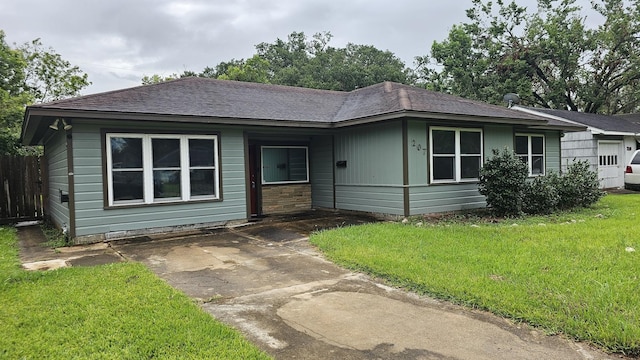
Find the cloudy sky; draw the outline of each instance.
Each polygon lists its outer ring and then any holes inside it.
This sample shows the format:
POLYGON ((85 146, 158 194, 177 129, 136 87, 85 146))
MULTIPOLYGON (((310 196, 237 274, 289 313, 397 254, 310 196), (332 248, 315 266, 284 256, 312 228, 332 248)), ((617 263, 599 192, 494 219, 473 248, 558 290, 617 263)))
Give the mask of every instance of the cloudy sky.
MULTIPOLYGON (((371 45, 394 53, 411 67, 415 56, 428 54, 432 41, 445 39, 452 25, 466 21, 465 10, 471 6, 470 0, 225 0, 1 0, 0 5, 0 29, 5 30, 6 42, 20 44, 37 38, 87 73, 93 84, 82 92, 87 94, 140 85, 143 75, 180 73, 185 70, 201 71, 205 66, 214 66, 222 61, 251 57, 255 45, 261 42, 273 42, 278 38, 285 39, 292 31, 302 31, 308 35, 329 30, 334 36, 329 45, 341 48, 348 43, 371 45)), ((521 5, 535 7, 535 0, 520 0, 521 5)), ((588 8, 589 0, 577 0, 588 8)))

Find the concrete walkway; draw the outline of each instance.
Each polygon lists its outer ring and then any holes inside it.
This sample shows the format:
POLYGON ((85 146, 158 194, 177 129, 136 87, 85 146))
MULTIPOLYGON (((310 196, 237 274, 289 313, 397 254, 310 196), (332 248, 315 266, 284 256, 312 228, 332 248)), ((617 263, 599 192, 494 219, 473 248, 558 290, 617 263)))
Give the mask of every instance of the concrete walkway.
MULTIPOLYGON (((149 241, 142 239, 112 242, 108 249, 130 261, 140 261, 173 286, 199 301, 203 309, 222 321, 242 331, 251 341, 278 359, 605 359, 615 359, 587 345, 573 342, 558 336, 547 336, 525 325, 517 324, 485 312, 473 311, 387 286, 364 275, 348 271, 325 260, 308 242, 306 235, 315 228, 323 228, 329 220, 307 218, 278 223, 268 222, 231 229, 213 230, 207 233, 149 241)), ((349 225, 351 220, 332 219, 349 225)))

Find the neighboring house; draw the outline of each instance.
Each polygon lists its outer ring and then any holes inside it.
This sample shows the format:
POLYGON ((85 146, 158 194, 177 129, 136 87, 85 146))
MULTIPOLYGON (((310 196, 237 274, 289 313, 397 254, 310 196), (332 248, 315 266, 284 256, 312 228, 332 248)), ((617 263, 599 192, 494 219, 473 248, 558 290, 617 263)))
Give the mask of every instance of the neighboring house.
POLYGON ((588 127, 586 131, 566 133, 562 140, 562 168, 565 169, 567 165, 574 160, 587 160, 591 165, 593 170, 598 172, 601 188, 624 188, 624 174, 625 168, 633 153, 638 147, 638 140, 640 140, 640 125, 620 116, 613 116, 562 110, 557 110, 514 106, 513 109, 536 115, 545 116, 551 119, 568 121, 588 127))
POLYGON ((342 209, 405 216, 483 207, 486 199, 477 190, 478 170, 493 150, 520 144, 527 145, 521 155, 528 163, 532 175, 560 169, 560 136, 563 131, 584 130, 580 126, 414 87, 387 82, 349 92, 342 92, 198 78, 184 79, 30 106, 26 110, 21 140, 27 145, 44 144, 44 158, 48 167, 48 215, 55 224, 66 227, 75 242, 89 242, 160 231, 213 226, 258 216, 317 208, 342 209))

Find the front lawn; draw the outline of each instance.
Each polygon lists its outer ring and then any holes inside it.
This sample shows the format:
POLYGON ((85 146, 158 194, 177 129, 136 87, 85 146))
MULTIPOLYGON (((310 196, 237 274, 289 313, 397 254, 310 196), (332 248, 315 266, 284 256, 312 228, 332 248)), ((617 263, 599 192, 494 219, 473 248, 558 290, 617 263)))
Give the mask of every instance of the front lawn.
POLYGON ((67 268, 46 272, 28 272, 20 269, 17 253, 15 229, 0 227, 0 335, 0 358, 15 359, 209 359, 268 359, 266 355, 249 343, 236 331, 220 323, 200 309, 186 296, 170 287, 142 265, 134 263, 124 263, 86 268, 67 268))
POLYGON ((549 216, 500 221, 496 224, 482 219, 432 222, 381 223, 350 227, 316 233, 310 240, 322 249, 331 260, 350 268, 363 271, 414 291, 468 306, 488 310, 500 315, 539 326, 549 333, 563 333, 576 339, 594 343, 609 351, 640 356, 640 220, 640 195, 608 195, 592 208, 549 216))

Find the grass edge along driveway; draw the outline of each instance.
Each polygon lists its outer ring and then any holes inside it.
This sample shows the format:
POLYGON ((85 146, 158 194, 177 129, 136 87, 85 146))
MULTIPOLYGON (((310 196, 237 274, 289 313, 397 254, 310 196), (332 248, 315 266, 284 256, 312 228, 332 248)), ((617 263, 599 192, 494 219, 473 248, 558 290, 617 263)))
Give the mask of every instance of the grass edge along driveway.
POLYGON ((415 218, 408 224, 387 222, 329 230, 313 234, 311 240, 333 261, 349 268, 362 271, 413 291, 467 306, 491 311, 496 314, 541 327, 549 334, 562 333, 577 340, 591 342, 608 351, 638 356, 640 352, 640 224, 640 194, 608 195, 591 208, 547 216, 505 220, 496 224, 482 219, 457 219, 427 223, 415 218))
POLYGON ((44 272, 28 272, 20 268, 15 229, 7 227, 0 227, 0 335, 0 358, 41 359, 111 359, 116 358, 139 359, 159 358, 168 359, 269 359, 267 355, 248 342, 240 333, 213 319, 184 294, 172 288, 142 265, 135 263, 122 263, 93 267, 66 268, 44 272))

